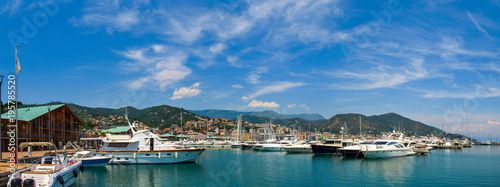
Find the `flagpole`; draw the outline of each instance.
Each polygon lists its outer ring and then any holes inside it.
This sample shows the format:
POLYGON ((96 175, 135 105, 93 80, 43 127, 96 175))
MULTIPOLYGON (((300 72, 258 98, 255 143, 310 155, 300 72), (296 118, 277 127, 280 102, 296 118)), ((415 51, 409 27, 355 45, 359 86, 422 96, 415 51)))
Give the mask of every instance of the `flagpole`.
POLYGON ((18 137, 18 92, 18 80, 19 74, 17 70, 17 64, 18 60, 17 53, 17 48, 18 46, 16 44, 16 74, 17 72, 16 79, 16 85, 15 83, 16 91, 16 149, 15 147, 16 153, 16 160, 17 164, 16 165, 16 169, 18 169, 19 162, 18 159, 19 158, 18 153, 18 144, 19 146, 18 137))

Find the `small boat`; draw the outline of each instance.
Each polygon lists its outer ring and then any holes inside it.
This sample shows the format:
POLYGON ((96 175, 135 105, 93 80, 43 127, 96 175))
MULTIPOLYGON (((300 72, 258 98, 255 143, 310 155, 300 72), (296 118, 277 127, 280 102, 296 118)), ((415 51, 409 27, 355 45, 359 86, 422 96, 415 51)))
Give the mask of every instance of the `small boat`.
POLYGON ((257 144, 257 142, 245 142, 247 143, 242 143, 241 146, 242 150, 251 150, 253 145, 257 144))
POLYGON ((412 146, 412 150, 416 153, 414 154, 420 155, 424 155, 428 153, 429 153, 429 149, 427 149, 427 144, 419 143, 420 144, 416 144, 413 148, 412 146))
POLYGON ((444 143, 440 142, 438 145, 438 148, 443 149, 461 149, 464 147, 460 144, 462 143, 457 142, 453 142, 453 143, 449 141, 447 141, 444 143))
POLYGON ((291 145, 286 145, 284 148, 287 153, 312 153, 311 145, 303 142, 299 142, 291 145))
POLYGON ((284 147, 287 145, 293 145, 288 141, 280 141, 280 142, 273 144, 274 143, 268 144, 266 144, 262 146, 261 151, 272 152, 281 152, 285 151, 284 147))
POLYGON ((83 171, 83 167, 81 165, 82 161, 74 160, 70 159, 63 154, 57 154, 54 152, 48 152, 42 156, 40 164, 33 165, 27 168, 18 171, 12 174, 9 179, 7 186, 11 187, 24 186, 39 186, 50 187, 69 186, 75 183, 79 173, 79 171, 83 171))
POLYGON ((87 167, 99 167, 106 166, 108 163, 112 158, 111 156, 100 156, 95 153, 88 151, 78 151, 73 155, 73 159, 79 160, 82 161, 82 166, 87 167))
POLYGON ((242 144, 239 142, 232 142, 231 144, 231 148, 242 148, 242 144))

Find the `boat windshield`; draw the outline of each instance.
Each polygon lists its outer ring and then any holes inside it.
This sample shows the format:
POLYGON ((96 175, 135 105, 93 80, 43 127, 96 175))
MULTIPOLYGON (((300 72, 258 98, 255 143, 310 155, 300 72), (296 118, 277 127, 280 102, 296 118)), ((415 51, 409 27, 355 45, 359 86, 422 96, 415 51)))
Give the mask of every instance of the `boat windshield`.
POLYGON ((52 164, 53 158, 51 157, 46 158, 44 159, 42 164, 52 164))
POLYGON ((366 142, 365 142, 359 143, 363 145, 369 144, 373 144, 373 141, 368 141, 366 142))
POLYGON ((387 141, 378 141, 380 142, 376 142, 373 144, 378 145, 383 145, 387 144, 387 141))

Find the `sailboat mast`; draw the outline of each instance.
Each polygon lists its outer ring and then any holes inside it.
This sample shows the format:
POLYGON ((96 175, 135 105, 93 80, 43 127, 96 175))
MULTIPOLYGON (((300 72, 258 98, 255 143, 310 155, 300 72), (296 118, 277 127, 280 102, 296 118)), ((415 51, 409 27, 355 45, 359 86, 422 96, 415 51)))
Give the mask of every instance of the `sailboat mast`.
POLYGON ((362 127, 361 120, 361 116, 359 116, 360 128, 360 140, 362 136, 362 127))

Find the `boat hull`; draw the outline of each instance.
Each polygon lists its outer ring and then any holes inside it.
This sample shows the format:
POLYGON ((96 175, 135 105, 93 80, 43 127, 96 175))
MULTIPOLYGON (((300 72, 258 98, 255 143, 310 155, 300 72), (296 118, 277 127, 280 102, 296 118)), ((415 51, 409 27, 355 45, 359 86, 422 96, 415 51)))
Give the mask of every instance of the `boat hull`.
POLYGON ((98 152, 101 154, 110 155, 114 156, 113 157, 108 164, 167 164, 184 163, 188 163, 195 162, 199 156, 205 149, 193 149, 191 150, 186 150, 164 151, 152 151, 130 152, 98 152))
POLYGON ((305 147, 301 148, 288 148, 286 147, 284 148, 287 153, 312 153, 312 149, 310 147, 308 148, 305 147))
POLYGON ((378 150, 362 151, 363 155, 365 155, 365 158, 375 159, 382 158, 389 158, 406 156, 415 154, 414 152, 408 149, 404 149, 406 150, 378 150))
POLYGON ((261 149, 261 151, 268 152, 281 152, 285 151, 283 147, 264 147, 264 145, 261 149))
POLYGON ((342 157, 351 158, 363 158, 365 157, 363 153, 359 150, 344 150, 340 149, 340 153, 344 156, 342 157))
POLYGON ((318 144, 316 145, 311 145, 312 151, 315 154, 340 154, 339 150, 337 149, 342 148, 338 146, 326 145, 318 144))
POLYGON ((82 159, 82 165, 85 167, 99 167, 106 166, 111 159, 112 158, 99 158, 95 159, 82 159))

